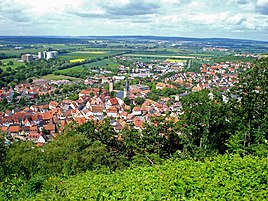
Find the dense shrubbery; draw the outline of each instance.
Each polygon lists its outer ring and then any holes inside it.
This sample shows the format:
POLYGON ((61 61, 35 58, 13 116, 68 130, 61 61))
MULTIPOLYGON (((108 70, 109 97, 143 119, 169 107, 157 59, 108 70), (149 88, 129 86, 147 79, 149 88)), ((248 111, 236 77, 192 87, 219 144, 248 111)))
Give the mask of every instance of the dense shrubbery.
POLYGON ((154 164, 153 166, 133 167, 123 171, 110 172, 104 169, 97 171, 91 171, 66 179, 58 177, 51 177, 47 180, 40 183, 40 177, 36 177, 30 180, 21 190, 20 198, 26 200, 266 200, 268 195, 267 185, 268 177, 268 159, 248 156, 243 158, 236 155, 224 155, 211 158, 207 158, 203 161, 187 160, 177 160, 173 161, 169 160, 165 161, 162 165, 154 164), (41 187, 42 186, 41 192, 34 195, 41 187))

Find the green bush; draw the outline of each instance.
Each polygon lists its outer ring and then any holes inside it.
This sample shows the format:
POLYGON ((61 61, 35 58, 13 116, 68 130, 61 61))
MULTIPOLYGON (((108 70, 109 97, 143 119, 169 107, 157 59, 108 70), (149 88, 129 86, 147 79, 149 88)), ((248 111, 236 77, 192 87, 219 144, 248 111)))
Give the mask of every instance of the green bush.
POLYGON ((177 160, 173 161, 167 160, 160 166, 156 165, 130 168, 124 171, 119 171, 108 173, 99 173, 95 171, 91 171, 66 179, 52 183, 56 187, 42 190, 43 191, 35 196, 32 200, 132 200, 267 200, 268 192, 267 186, 268 176, 268 159, 249 156, 243 158, 237 155, 225 155, 212 158, 208 158, 203 162, 191 160, 177 160))

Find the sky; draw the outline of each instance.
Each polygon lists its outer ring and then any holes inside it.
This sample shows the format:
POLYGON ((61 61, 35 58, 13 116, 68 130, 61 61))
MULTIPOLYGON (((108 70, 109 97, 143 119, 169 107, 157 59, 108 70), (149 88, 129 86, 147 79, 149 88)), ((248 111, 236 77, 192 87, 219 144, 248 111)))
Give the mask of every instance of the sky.
POLYGON ((42 35, 75 36, 96 36, 119 35, 144 35, 212 38, 213 37, 251 39, 268 41, 268 0, 0 0, 0 35, 42 35))

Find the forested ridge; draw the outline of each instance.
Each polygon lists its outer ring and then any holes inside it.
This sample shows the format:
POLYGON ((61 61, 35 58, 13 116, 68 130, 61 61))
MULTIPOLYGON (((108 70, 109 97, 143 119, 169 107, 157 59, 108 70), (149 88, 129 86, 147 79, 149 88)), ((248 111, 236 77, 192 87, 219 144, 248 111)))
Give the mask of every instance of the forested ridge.
POLYGON ((267 170, 268 108, 268 58, 257 60, 251 68, 240 76, 238 81, 229 92, 221 92, 214 90, 204 90, 190 94, 181 99, 182 107, 181 116, 176 120, 168 116, 155 118, 143 125, 142 132, 131 127, 117 134, 110 125, 108 118, 102 122, 94 122, 90 121, 80 126, 72 124, 67 127, 64 133, 52 142, 42 147, 35 147, 31 142, 22 142, 14 143, 8 147, 1 142, 0 149, 1 157, 0 161, 1 165, 0 171, 1 175, 0 194, 0 199, 64 200, 120 200, 176 200, 180 199, 191 200, 216 200, 220 199, 239 200, 243 199, 265 200, 267 195, 267 170))

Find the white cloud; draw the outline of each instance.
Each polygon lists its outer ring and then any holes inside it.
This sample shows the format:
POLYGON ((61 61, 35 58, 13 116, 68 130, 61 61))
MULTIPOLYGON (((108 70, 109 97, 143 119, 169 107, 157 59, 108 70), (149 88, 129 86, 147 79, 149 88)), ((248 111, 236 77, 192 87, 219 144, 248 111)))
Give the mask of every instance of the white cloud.
POLYGON ((268 15, 268 0, 258 0, 256 6, 257 12, 258 10, 261 14, 268 15))
POLYGON ((253 29, 255 32, 255 37, 259 37, 266 40, 267 34, 268 15, 266 13, 268 4, 268 0, 183 0, 111 0, 31 0, 0 0, 0 13, 1 35, 14 35, 18 34, 27 35, 99 35, 135 34, 144 35, 167 35, 197 37, 246 37, 250 38, 253 29))
POLYGON ((233 16, 232 16, 227 19, 227 22, 230 24, 236 25, 240 25, 242 22, 246 20, 246 17, 241 14, 237 14, 233 16))

